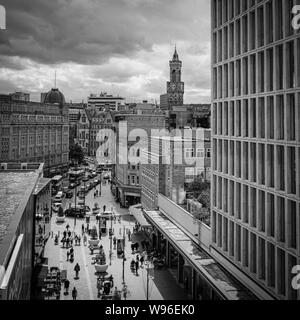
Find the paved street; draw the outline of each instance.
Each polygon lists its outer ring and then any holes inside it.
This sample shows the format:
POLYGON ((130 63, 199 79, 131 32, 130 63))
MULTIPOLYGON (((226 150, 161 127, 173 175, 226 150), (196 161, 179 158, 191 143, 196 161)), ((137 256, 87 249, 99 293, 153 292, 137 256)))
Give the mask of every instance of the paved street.
MULTIPOLYGON (((60 240, 58 245, 54 246, 54 238, 50 237, 45 250, 45 255, 48 259, 48 263, 49 267, 56 266, 63 270, 67 270, 67 277, 70 282, 70 293, 75 285, 78 292, 78 299, 83 300, 93 300, 97 299, 97 287, 96 289, 97 278, 94 265, 92 263, 92 256, 88 247, 83 245, 83 241, 81 241, 81 246, 74 246, 75 257, 75 261, 71 263, 67 261, 67 249, 63 248, 60 240), (74 279, 75 275, 74 266, 78 262, 81 268, 78 280, 74 279)), ((128 228, 132 231, 135 223, 133 217, 128 214, 128 210, 122 208, 115 202, 110 190, 110 185, 102 185, 102 196, 95 199, 92 189, 86 197, 86 203, 91 209, 96 201, 102 209, 105 204, 108 211, 112 206, 116 215, 121 215, 121 222, 115 221, 113 227, 116 237, 122 237, 124 229, 128 228)), ((154 270, 154 279, 150 280, 149 291, 150 299, 160 300, 169 299, 177 300, 186 298, 184 290, 176 284, 176 282, 168 270, 154 270)), ((125 282, 128 289, 127 300, 142 300, 146 299, 146 292, 147 272, 143 267, 139 269, 138 275, 133 274, 130 269, 130 261, 137 256, 131 253, 131 244, 126 235, 125 256, 126 254, 125 269, 125 282)), ((122 259, 118 258, 116 250, 113 250, 113 254, 111 258, 111 263, 107 271, 108 275, 113 275, 114 279, 114 285, 121 291, 123 287, 122 282, 122 259)), ((56 214, 53 214, 51 226, 54 235, 58 233, 62 234, 67 224, 71 227, 71 231, 81 235, 81 228, 85 220, 78 218, 74 227, 74 218, 66 218, 65 224, 56 224, 56 214)), ((109 235, 105 235, 100 242, 104 247, 108 263, 110 263, 109 253, 110 245, 109 235)), ((61 300, 72 300, 71 294, 64 295, 64 289, 61 292, 61 300)), ((98 226, 95 215, 90 220, 90 227, 94 225, 98 226)), ((64 201, 66 208, 70 200, 64 201)), ((108 227, 110 226, 110 222, 108 222, 108 227)), ((74 202, 74 198, 70 202, 74 202)))

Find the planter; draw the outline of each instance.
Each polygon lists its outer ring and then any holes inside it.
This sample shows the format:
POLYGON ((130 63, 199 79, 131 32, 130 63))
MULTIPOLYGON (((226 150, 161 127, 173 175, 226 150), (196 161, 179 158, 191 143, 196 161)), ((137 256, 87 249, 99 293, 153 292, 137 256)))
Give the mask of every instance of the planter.
POLYGON ((90 239, 89 242, 90 245, 93 246, 98 246, 98 245, 100 241, 99 239, 94 239, 96 240, 90 239))
POLYGON ((99 264, 95 264, 95 269, 97 273, 104 273, 106 272, 108 268, 108 264, 101 265, 99 264))
POLYGON ((56 218, 56 222, 59 223, 64 223, 65 221, 65 216, 60 216, 62 217, 57 216, 56 218))

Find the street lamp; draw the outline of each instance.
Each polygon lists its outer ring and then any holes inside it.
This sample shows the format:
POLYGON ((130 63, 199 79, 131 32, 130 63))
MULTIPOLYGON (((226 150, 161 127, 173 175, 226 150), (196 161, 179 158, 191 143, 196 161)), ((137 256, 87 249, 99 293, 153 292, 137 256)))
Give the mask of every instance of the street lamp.
POLYGON ((147 272, 147 284, 146 299, 149 300, 149 283, 150 279, 154 280, 154 276, 152 274, 150 277, 149 272, 151 269, 153 272, 154 267, 152 263, 149 261, 148 260, 145 264, 145 268, 147 272))
POLYGON ((77 213, 76 209, 77 197, 77 184, 75 187, 75 206, 74 221, 74 229, 75 231, 76 221, 76 217, 77 213))
POLYGON ((123 261, 122 262, 122 269, 123 267, 122 272, 122 277, 123 281, 122 284, 125 285, 125 263, 126 259, 125 254, 125 246, 123 252, 122 257, 123 261))

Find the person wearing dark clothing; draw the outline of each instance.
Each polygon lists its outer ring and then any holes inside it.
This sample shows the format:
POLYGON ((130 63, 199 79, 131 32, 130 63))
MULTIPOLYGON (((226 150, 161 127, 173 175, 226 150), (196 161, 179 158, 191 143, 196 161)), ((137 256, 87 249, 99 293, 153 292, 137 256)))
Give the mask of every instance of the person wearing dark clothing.
POLYGON ((83 235, 85 231, 84 224, 82 224, 82 233, 83 235))
POLYGON ((67 234, 67 231, 65 229, 63 233, 63 238, 66 238, 67 234))
POLYGON ((136 260, 135 263, 136 275, 138 275, 139 263, 140 262, 136 260))
POLYGON ((72 291, 72 296, 73 300, 76 300, 77 298, 77 289, 74 287, 72 291))
POLYGON ((68 295, 69 294, 68 290, 69 290, 70 281, 67 279, 64 281, 65 295, 68 295))
POLYGON ((70 250, 70 254, 74 254, 74 251, 73 246, 70 250))
POLYGON ((68 237, 70 238, 72 234, 71 231, 68 231, 68 237))
POLYGON ((67 251, 67 261, 69 261, 69 255, 70 255, 69 251, 67 251))
POLYGON ((66 240, 66 247, 69 248, 69 241, 70 241, 68 237, 66 240))
POLYGON ((103 212, 107 211, 106 210, 106 205, 104 205, 103 208, 103 212))
POLYGON ((76 272, 76 277, 74 278, 78 279, 79 278, 79 274, 80 268, 79 264, 77 263, 74 268, 75 274, 76 272))
POLYGON ((69 227, 70 229, 69 223, 66 227, 66 228, 68 232, 69 227))

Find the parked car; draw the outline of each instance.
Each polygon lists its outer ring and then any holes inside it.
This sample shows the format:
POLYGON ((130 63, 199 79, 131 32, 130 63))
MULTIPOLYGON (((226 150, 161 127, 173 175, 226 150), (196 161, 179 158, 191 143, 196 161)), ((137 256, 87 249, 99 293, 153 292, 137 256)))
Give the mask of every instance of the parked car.
POLYGON ((76 184, 74 183, 70 183, 69 185, 69 189, 74 189, 76 186, 76 184))
POLYGON ((54 199, 54 203, 55 202, 61 203, 63 196, 63 192, 61 191, 59 191, 56 195, 54 199))
POLYGON ((73 191, 69 190, 68 190, 66 194, 66 198, 68 199, 72 199, 73 197, 73 191))
POLYGON ((85 213, 84 209, 80 206, 76 206, 76 208, 75 208, 74 204, 72 207, 66 210, 65 211, 64 213, 66 217, 74 217, 76 215, 77 218, 83 218, 85 217, 85 213))
POLYGON ((67 187, 63 187, 62 190, 62 191, 65 195, 68 191, 70 189, 67 187))

